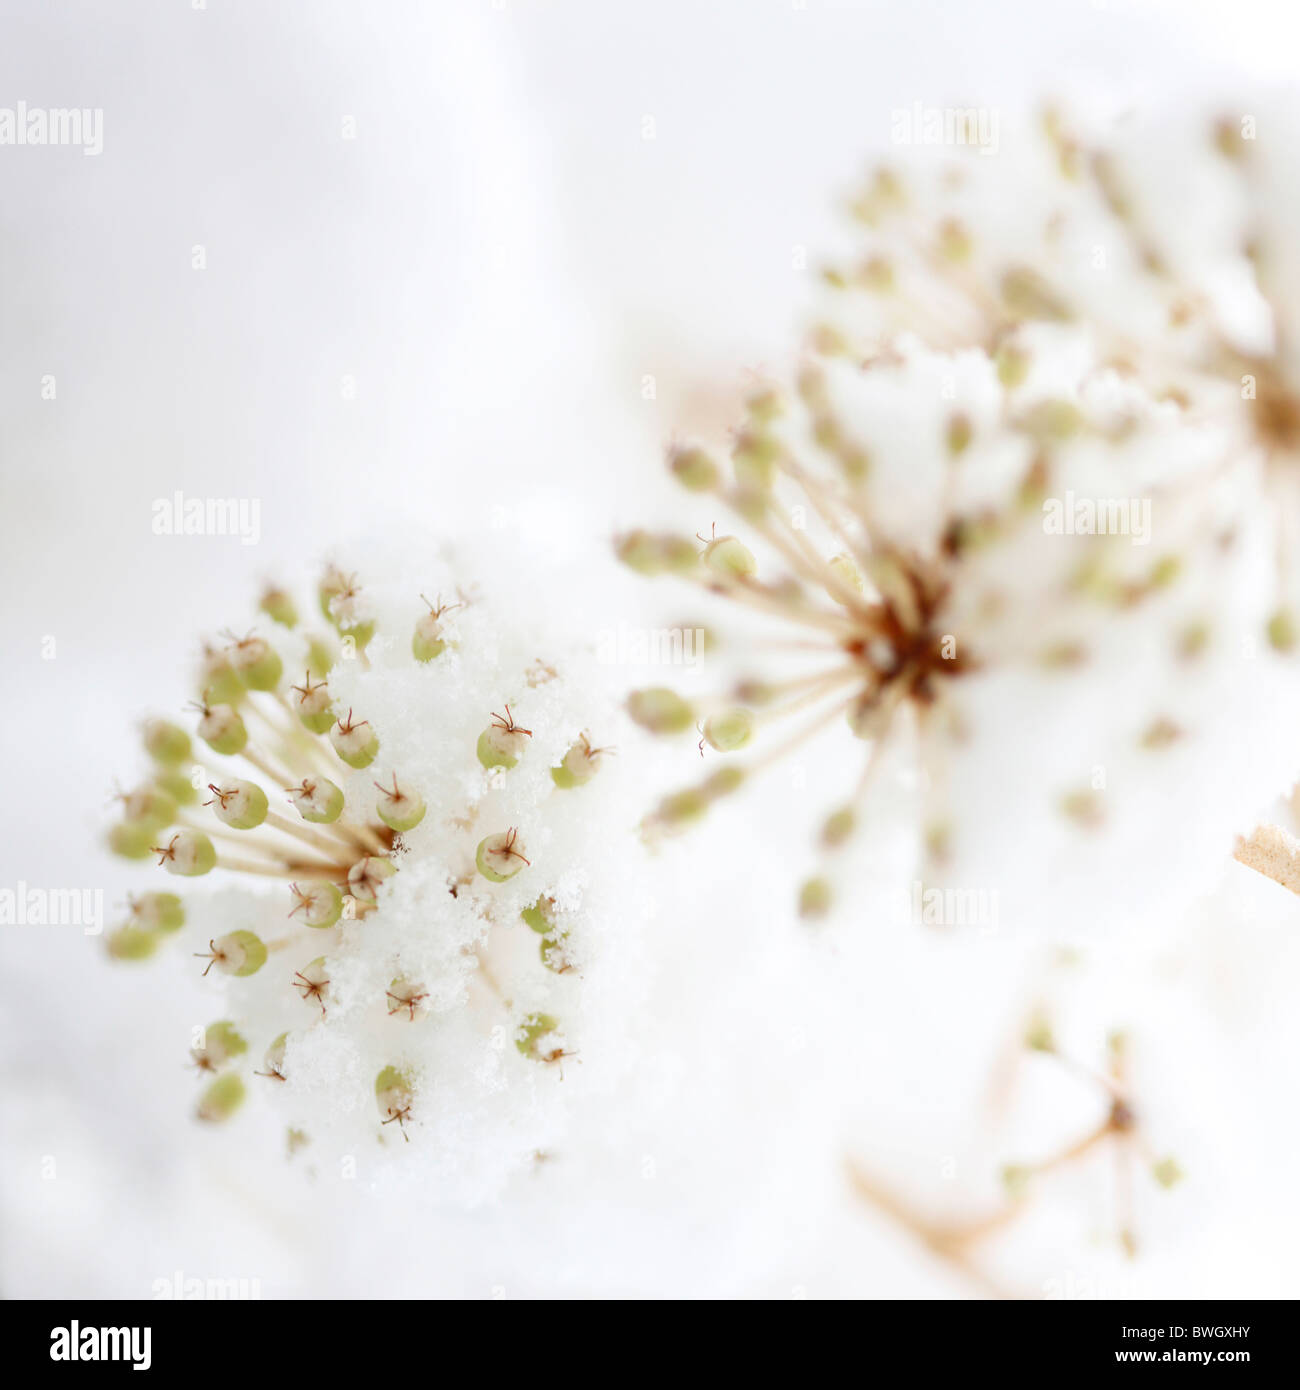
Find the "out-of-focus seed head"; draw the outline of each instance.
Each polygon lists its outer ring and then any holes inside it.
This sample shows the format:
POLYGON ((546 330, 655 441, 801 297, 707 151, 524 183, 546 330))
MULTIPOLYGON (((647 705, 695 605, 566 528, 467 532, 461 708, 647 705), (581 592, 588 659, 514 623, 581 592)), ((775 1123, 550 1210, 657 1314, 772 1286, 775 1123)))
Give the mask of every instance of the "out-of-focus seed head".
POLYGON ((248 732, 242 718, 232 706, 227 704, 204 705, 200 706, 201 714, 198 729, 199 737, 215 752, 224 756, 233 756, 241 753, 248 743, 248 732))
POLYGON ((704 562, 710 571, 726 579, 747 579, 757 573, 757 562, 752 552, 737 537, 729 535, 709 540, 704 551, 704 562))
POLYGON ((675 478, 687 489, 694 492, 706 492, 715 490, 720 480, 720 471, 717 464, 705 450, 694 447, 686 447, 672 450, 669 456, 669 467, 675 478))
POLYGON ((228 650, 231 665, 242 683, 247 689, 257 691, 271 691, 277 687, 283 674, 283 664, 279 655, 265 639, 251 633, 241 638, 234 638, 228 650))
POLYGON ((177 894, 166 892, 148 892, 130 899, 129 904, 132 924, 144 930, 168 933, 176 931, 185 923, 185 912, 183 903, 177 894))
POLYGON ((121 961, 141 961, 152 957, 158 949, 160 939, 157 933, 140 927, 128 924, 108 933, 105 939, 107 950, 112 958, 121 961))
POLYGON ((204 1029, 201 1043, 192 1049, 191 1055, 195 1063, 201 1071, 217 1071, 248 1051, 248 1043, 232 1021, 222 1020, 209 1025, 204 1029))
POLYGON ((291 595, 286 590, 270 584, 263 592, 258 605, 260 610, 274 621, 289 629, 296 627, 299 617, 297 607, 291 595))
POLYGON ((214 967, 222 974, 245 978, 255 973, 265 964, 267 957, 267 947, 256 934, 245 930, 239 930, 210 940, 208 953, 195 953, 209 962, 203 973, 207 975, 214 967))
POLYGON ((709 717, 703 724, 703 738, 711 747, 720 752, 732 752, 744 747, 749 743, 753 735, 755 723, 752 712, 742 707, 735 707, 709 717))

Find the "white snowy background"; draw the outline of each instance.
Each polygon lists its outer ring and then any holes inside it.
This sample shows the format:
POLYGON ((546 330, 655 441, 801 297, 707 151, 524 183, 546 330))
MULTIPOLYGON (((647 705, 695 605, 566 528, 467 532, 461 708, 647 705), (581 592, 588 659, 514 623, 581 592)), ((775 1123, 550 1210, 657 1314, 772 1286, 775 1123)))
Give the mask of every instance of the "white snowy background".
MULTIPOLYGON (((104 151, 0 148, 0 380, 5 422, 0 600, 4 639, 2 885, 102 886, 111 904, 140 879, 98 849, 112 781, 137 770, 136 719, 180 705, 196 636, 242 618, 266 576, 301 584, 327 549, 425 526, 528 585, 547 585, 578 636, 644 620, 654 596, 608 561, 611 532, 671 516, 661 445, 684 422, 720 422, 745 373, 787 361, 812 286, 799 256, 834 240, 836 196, 889 140, 890 110, 923 101, 1022 110, 1042 93, 1080 87, 1151 101, 1291 79, 1300 15, 1285 4, 881 3, 877 0, 445 0, 441 3, 136 0, 51 6, 5 0, 0 10, 0 103, 103 108, 104 151), (259 499, 261 539, 154 536, 151 503, 174 493, 259 499)), ((207 1006, 174 963, 115 969, 77 928, 0 928, 0 1293, 147 1297, 160 1277, 257 1279, 263 1296, 564 1295, 963 1296, 978 1291, 851 1195, 841 1160, 853 1152, 941 1205, 944 1184, 970 1176, 977 1206, 998 1160, 1049 1148, 1089 1122, 1088 1101, 1033 1070, 1013 1151, 977 1147, 983 1067, 1034 995, 1022 942, 893 938, 822 948, 791 919, 789 886, 806 863, 806 822, 780 784, 669 853, 662 909, 694 922, 645 1062, 665 1069, 657 1129, 534 1178, 471 1210, 286 1166, 253 1119, 212 1135, 193 1124, 183 1039, 207 1006), (829 990, 837 950, 859 974, 829 990)), ((1009 1285, 1026 1292, 1296 1295, 1295 981, 1300 975, 1300 928, 1294 898, 1226 861, 1218 890, 1080 968, 1069 987, 1067 1038, 1094 1061, 1109 1027, 1129 1027, 1144 1061, 1145 1122, 1190 1174, 1176 1193, 1141 1197, 1142 1259, 1125 1263, 1108 1248, 1109 1169, 1074 1178, 996 1263, 1009 1285)), ((1169 807, 1169 836, 1199 810, 1169 807)))

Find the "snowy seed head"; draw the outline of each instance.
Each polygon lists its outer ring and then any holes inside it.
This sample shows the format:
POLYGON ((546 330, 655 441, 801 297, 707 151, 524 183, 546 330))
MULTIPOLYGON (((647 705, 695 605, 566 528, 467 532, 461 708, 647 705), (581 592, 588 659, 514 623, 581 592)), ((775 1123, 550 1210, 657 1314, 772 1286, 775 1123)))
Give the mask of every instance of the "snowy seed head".
MULTIPOLYGON (((579 1031, 587 981, 599 973, 601 939, 617 945, 620 913, 635 921, 645 894, 627 894, 628 863, 616 850, 636 810, 609 811, 619 779, 604 773, 619 715, 619 680, 577 644, 546 637, 546 622, 521 618, 519 595, 483 596, 440 563, 415 578, 326 574, 317 597, 330 629, 324 637, 288 620, 315 607, 282 589, 260 606, 276 636, 251 632, 207 653, 194 721, 203 778, 194 778, 186 729, 157 722, 145 733, 151 778, 121 801, 123 814, 108 834, 116 851, 196 880, 186 899, 157 891, 129 899, 129 914, 104 940, 110 960, 160 963, 170 951, 223 996, 222 1021, 190 1044, 195 1065, 221 1084, 198 1100, 212 1121, 233 1115, 247 1083, 281 1115, 275 1138, 290 1130, 317 1153, 375 1153, 366 1139, 384 1138, 383 1161, 401 1164, 420 1149, 454 1165, 462 1188, 498 1183, 559 1133, 560 1102, 524 1100, 540 1083, 510 1047, 502 1071, 499 1039, 512 1039, 523 1009, 562 1015, 579 1031), (515 882, 532 861, 552 866, 549 882, 515 882), (596 747, 585 730, 599 727, 611 736, 596 747), (378 1075, 379 1115, 367 1095, 378 1075), (413 1079, 427 1074, 439 1084, 424 1091, 413 1079)), ((567 1051, 557 1042, 537 1051, 539 1061, 567 1051)))

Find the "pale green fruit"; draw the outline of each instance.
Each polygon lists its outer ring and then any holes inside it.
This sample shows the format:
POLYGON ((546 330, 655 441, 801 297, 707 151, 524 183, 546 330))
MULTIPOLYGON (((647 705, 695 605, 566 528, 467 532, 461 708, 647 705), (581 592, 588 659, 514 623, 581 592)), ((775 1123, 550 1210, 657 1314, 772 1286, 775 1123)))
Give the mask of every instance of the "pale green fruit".
POLYGON ((266 821, 269 808, 267 796, 260 786, 253 782, 240 779, 232 779, 219 786, 213 785, 209 787, 213 794, 212 807, 217 818, 230 828, 241 830, 255 829, 266 821))
POLYGON ((302 725, 312 733, 319 734, 327 732, 335 722, 332 699, 326 682, 322 680, 313 684, 308 669, 303 686, 291 686, 291 703, 302 725))
POLYGON ((711 716, 703 724, 703 737, 716 750, 722 752, 736 751, 750 742, 754 729, 754 716, 750 711, 741 707, 736 707, 722 713, 711 716))
POLYGON ((277 687, 283 674, 283 664, 277 652, 263 639, 252 634, 235 643, 230 649, 230 662, 243 685, 250 690, 261 691, 271 691, 277 687))
POLYGON ((232 1022, 225 1020, 210 1024, 204 1031, 203 1044, 192 1051, 192 1056, 201 1069, 217 1070, 235 1058, 247 1052, 247 1042, 232 1022))
POLYGON ((202 832, 193 830, 182 830, 170 838, 166 845, 152 847, 160 856, 160 863, 169 873, 180 876, 201 876, 211 871, 216 865, 216 851, 210 838, 202 832))
POLYGON ((363 902, 375 903, 379 886, 398 871, 390 858, 376 856, 367 856, 353 864, 349 871, 348 878, 349 889, 353 897, 363 902))
POLYGON ((523 909, 520 914, 522 919, 533 931, 543 935, 553 934, 557 928, 554 912, 554 899, 542 894, 531 906, 523 909))
POLYGON ((259 609, 276 622, 287 628, 295 628, 299 617, 297 608, 292 598, 285 590, 272 586, 265 590, 259 602, 259 609))
POLYGON ((125 925, 109 933, 105 939, 105 943, 110 956, 114 959, 124 961, 138 961, 147 959, 154 955, 161 940, 156 933, 133 925, 125 925))
POLYGON ((248 741, 248 733, 243 720, 233 707, 227 704, 217 704, 203 708, 198 728, 199 737, 218 754, 232 756, 242 752, 248 741))
POLYGON ((244 1084, 236 1073, 229 1072, 216 1079, 204 1092, 197 1110, 197 1117, 204 1122, 217 1123, 227 1120, 236 1112, 245 1099, 246 1091, 244 1084))
POLYGON ((476 855, 476 865, 480 874, 491 882, 503 882, 513 877, 524 867, 529 864, 523 853, 523 847, 515 829, 485 837, 478 845, 476 855))
POLYGON ((706 546, 703 557, 705 565, 714 573, 727 578, 748 578, 757 572, 757 561, 747 547, 736 536, 723 536, 710 541, 706 546))
POLYGON ((302 887, 297 884, 290 885, 297 905, 290 912, 291 917, 301 913, 303 922, 309 927, 321 929, 332 927, 340 920, 342 913, 342 894, 338 887, 332 883, 322 881, 309 883, 302 887))
POLYGON ((669 466, 675 478, 688 490, 696 492, 712 491, 717 487, 720 476, 718 465, 704 450, 694 447, 675 449, 670 455, 669 466))
POLYGON ((666 573, 689 574, 698 567, 699 559, 697 548, 688 537, 671 534, 653 534, 640 529, 616 538, 615 553, 620 562, 642 575, 650 576, 666 573))
POLYGON ((424 817, 426 809, 423 799, 414 793, 400 788, 395 775, 390 789, 376 783, 380 793, 376 807, 376 813, 381 821, 396 833, 405 833, 419 824, 424 817))
POLYGON ((694 720, 694 713, 690 704, 668 687, 653 687, 632 692, 628 699, 627 707, 630 717, 640 726, 655 734, 669 734, 681 732, 692 727, 694 720))
POLYGON ((522 756, 532 731, 516 725, 507 704, 505 715, 493 713, 493 722, 479 737, 476 750, 479 761, 485 768, 502 767, 508 769, 513 768, 522 756))
POLYGON ((592 747, 585 734, 567 750, 559 765, 550 771, 554 784, 561 789, 570 789, 585 785, 593 779, 599 769, 602 757, 606 750, 592 747))
POLYGON ((132 924, 149 931, 170 932, 178 930, 185 922, 184 904, 178 895, 167 892, 148 892, 131 901, 132 924))
POLYGON ((1183 1179, 1184 1174, 1176 1159, 1169 1157, 1165 1157, 1152 1164, 1152 1175, 1157 1184, 1167 1190, 1176 1185, 1183 1179))
POLYGON ((267 950, 261 939, 251 932, 240 930, 209 941, 209 953, 195 953, 210 961, 204 971, 205 975, 214 967, 224 974, 240 977, 250 976, 258 971, 267 959, 267 950))
POLYGON ((316 1002, 324 1015, 330 983, 326 958, 322 956, 314 959, 295 973, 292 983, 304 1002, 316 1002))
POLYGON ((179 806, 188 806, 196 804, 199 798, 199 793, 188 774, 175 769, 160 767, 154 773, 154 785, 172 799, 179 806))
POLYGON ((410 1115, 414 1099, 414 1087, 409 1073, 397 1067, 390 1065, 383 1068, 376 1077, 375 1086, 376 1101, 382 1123, 387 1124, 395 1121, 401 1126, 410 1115))
POLYGON ((340 759, 352 768, 361 769, 373 762, 379 750, 379 740, 367 721, 354 722, 350 709, 347 718, 336 722, 329 732, 330 741, 340 759))
POLYGON ((146 858, 152 851, 157 829, 147 824, 142 824, 126 821, 121 821, 113 825, 108 832, 107 841, 110 850, 115 854, 126 859, 139 860, 146 858))
POLYGON ((333 782, 323 777, 314 776, 306 778, 300 786, 290 790, 289 800, 304 820, 312 823, 331 824, 338 820, 344 808, 345 800, 343 791, 333 782))
POLYGON ((741 767, 729 766, 720 768, 708 777, 700 790, 707 801, 711 802, 736 792, 745 781, 746 773, 741 767))
POLYGON ((419 1004, 428 997, 428 992, 423 984, 403 976, 393 978, 386 994, 387 1008, 390 1017, 404 1013, 409 1021, 414 1022, 419 1004))
POLYGON ((518 1051, 524 1056, 534 1060, 546 1060, 547 1049, 543 1049, 540 1041, 558 1028, 558 1020, 549 1014, 541 1013, 531 1013, 525 1017, 516 1033, 515 1044, 518 1051))
POLYGON ((187 732, 172 722, 155 718, 146 725, 144 733, 145 748, 151 757, 164 766, 175 766, 191 755, 191 741, 187 732))

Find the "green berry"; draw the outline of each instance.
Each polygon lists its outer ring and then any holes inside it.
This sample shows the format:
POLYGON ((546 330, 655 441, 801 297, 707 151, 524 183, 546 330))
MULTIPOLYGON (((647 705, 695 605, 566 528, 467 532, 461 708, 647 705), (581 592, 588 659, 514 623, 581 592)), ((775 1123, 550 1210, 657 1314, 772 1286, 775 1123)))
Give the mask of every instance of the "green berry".
POLYGON ((301 913, 303 922, 309 927, 321 929, 333 927, 341 918, 343 907, 341 890, 332 883, 324 881, 307 883, 304 888, 295 883, 290 886, 295 899, 295 905, 289 916, 295 916, 301 913))
POLYGON ((694 544, 686 537, 670 534, 655 535, 640 529, 615 538, 615 552, 619 561, 638 573, 649 576, 667 573, 689 574, 698 567, 698 553, 694 544))
POLYGON ((236 1073, 229 1072, 216 1079, 204 1092, 197 1110, 197 1117, 204 1122, 218 1123, 229 1119, 242 1104, 246 1094, 245 1085, 236 1073))
POLYGON ((232 1022, 224 1020, 209 1025, 205 1030, 202 1044, 192 1050, 192 1056, 202 1070, 217 1070, 235 1058, 247 1052, 247 1042, 232 1022))
POLYGON ((844 807, 832 813, 823 824, 821 832, 821 842, 826 849, 835 849, 846 843, 853 833, 857 821, 853 807, 844 807))
POLYGON ((1184 1175, 1180 1166, 1174 1158, 1167 1156, 1155 1162, 1152 1167, 1152 1176, 1159 1186, 1167 1190, 1171 1188, 1181 1181, 1184 1175))
POLYGON ((267 948, 260 938, 250 931, 241 930, 213 939, 209 944, 209 953, 197 953, 210 961, 204 972, 204 976, 214 967, 224 974, 239 977, 247 977, 255 973, 264 965, 267 958, 267 948))
POLYGON ((259 609, 274 621, 287 628, 293 629, 297 624, 299 617, 296 605, 288 592, 275 586, 269 586, 263 593, 259 603, 259 609))
POLYGON ((418 825, 424 817, 426 808, 423 799, 414 793, 400 789, 395 774, 390 789, 375 783, 380 792, 375 812, 381 821, 396 833, 404 833, 418 825))
POLYGON ((167 892, 148 892, 130 901, 132 924, 147 931, 170 932, 178 930, 185 922, 184 904, 178 895, 167 892))
POLYGON ((630 717, 640 726, 655 734, 669 734, 681 732, 692 727, 694 720, 694 713, 690 704, 668 687, 653 687, 632 692, 628 699, 627 707, 630 717))
POLYGON ((327 732, 335 722, 332 702, 327 683, 323 680, 313 683, 308 669, 303 686, 291 686, 291 703, 302 725, 312 733, 319 734, 327 732))
POLYGON ((346 718, 335 723, 329 732, 330 741, 340 759, 348 765, 357 769, 364 768, 373 762, 379 750, 379 740, 367 721, 354 721, 351 708, 346 718))
POLYGON ((524 855, 522 843, 518 840, 518 831, 513 829, 486 837, 477 846, 476 865, 480 874, 491 882, 503 882, 513 877, 530 862, 524 855))
POLYGON ((247 729, 241 717, 230 704, 218 704, 203 707, 198 728, 199 737, 214 751, 224 756, 232 756, 242 752, 248 741, 247 729))
POLYGON ((655 813, 655 820, 671 829, 679 829, 700 819, 708 812, 709 798, 701 788, 689 788, 665 796, 660 802, 655 813))
POLYGON ((1269 619, 1266 630, 1269 643, 1276 650, 1283 653, 1291 651, 1295 647, 1297 639, 1296 624, 1293 614, 1287 609, 1281 607, 1269 619))
POLYGON ((485 768, 502 767, 506 769, 512 769, 522 756, 532 731, 516 725, 507 703, 505 715, 492 713, 493 723, 480 734, 476 749, 478 759, 485 768))
POLYGON ((585 734, 567 750, 559 765, 551 770, 552 781, 560 789, 570 789, 586 785, 597 773, 602 758, 609 750, 592 747, 588 738, 585 734))
POLYGON ((175 766, 191 755, 191 741, 187 732, 172 722, 160 719, 153 719, 145 726, 144 739, 146 751, 156 761, 168 767, 175 766))
POLYGON ((230 649, 231 664, 243 685, 248 689, 258 691, 271 691, 277 687, 283 674, 283 664, 278 654, 264 639, 251 634, 234 643, 230 649))
POLYGON ((160 855, 159 864, 172 874, 182 876, 201 876, 211 871, 216 865, 216 852, 210 838, 201 831, 183 830, 174 834, 166 844, 151 846, 152 851, 160 855))
POLYGON ((716 750, 722 752, 736 751, 748 744, 752 737, 754 728, 754 716, 750 711, 741 707, 735 707, 720 714, 710 716, 705 722, 703 728, 704 739, 716 750))
POLYGON ((323 777, 314 776, 306 778, 300 786, 289 789, 289 799, 304 821, 314 823, 331 824, 338 820, 344 808, 345 800, 343 791, 333 782, 323 777))
POLYGON ((160 939, 156 933, 133 925, 125 925, 108 934, 105 943, 110 956, 115 960, 126 961, 138 961, 148 959, 156 952, 160 939))
POLYGON ((266 821, 269 808, 266 794, 255 782, 239 779, 231 779, 221 786, 210 784, 209 789, 214 795, 210 803, 218 819, 231 828, 239 830, 255 829, 266 821))

